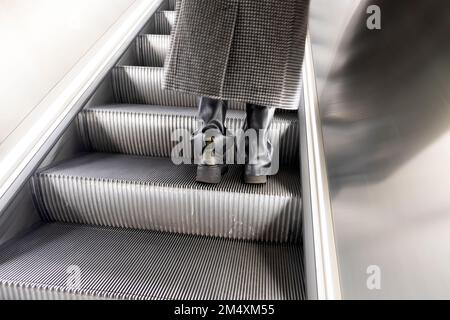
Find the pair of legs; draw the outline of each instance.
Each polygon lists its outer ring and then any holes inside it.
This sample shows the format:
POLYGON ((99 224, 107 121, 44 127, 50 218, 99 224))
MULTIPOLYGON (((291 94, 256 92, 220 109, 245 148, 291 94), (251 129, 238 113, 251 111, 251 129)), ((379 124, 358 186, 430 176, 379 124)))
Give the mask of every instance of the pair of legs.
MULTIPOLYGON (((227 152, 230 152, 227 143, 231 137, 227 137, 227 130, 225 126, 225 120, 229 102, 225 101, 204 97, 200 101, 198 117, 201 124, 199 129, 195 135, 194 140, 200 140, 202 144, 202 151, 201 160, 197 170, 197 181, 205 183, 219 183, 222 176, 227 172, 227 152), (219 148, 224 152, 217 152, 219 148), (220 159, 216 158, 219 153, 220 159)), ((244 179, 246 183, 257 184, 263 184, 267 182, 267 176, 272 174, 272 159, 273 149, 268 137, 275 110, 274 108, 265 107, 253 104, 246 104, 246 117, 243 129, 244 135, 244 147, 232 151, 238 151, 231 161, 238 159, 243 159, 245 164, 245 170, 244 179)), ((232 144, 233 148, 236 146, 232 144)))

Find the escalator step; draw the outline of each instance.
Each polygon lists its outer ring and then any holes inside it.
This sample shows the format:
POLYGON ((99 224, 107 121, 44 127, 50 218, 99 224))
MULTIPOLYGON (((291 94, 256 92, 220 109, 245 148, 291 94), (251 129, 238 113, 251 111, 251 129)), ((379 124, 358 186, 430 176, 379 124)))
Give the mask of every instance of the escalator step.
POLYGON ((241 166, 232 166, 219 185, 203 185, 195 182, 195 165, 174 165, 170 159, 120 155, 92 153, 38 172, 33 179, 36 199, 40 199, 41 213, 45 221, 76 223, 116 227, 152 230, 236 239, 286 243, 298 243, 301 238, 301 191, 300 176, 298 172, 286 169, 280 171, 279 175, 269 178, 268 184, 263 186, 248 185, 241 182, 242 170, 241 166))
MULTIPOLYGON (((112 73, 113 83, 113 89, 116 102, 128 104, 141 104, 165 106, 188 107, 198 107, 197 97, 191 95, 162 89, 163 68, 159 67, 118 66, 114 68, 112 73)), ((245 110, 245 103, 230 102, 229 109, 245 110)))
MULTIPOLYGON (((80 128, 83 128, 82 133, 90 149, 98 152, 117 153, 146 156, 161 157, 170 157, 174 147, 178 142, 171 135, 177 130, 186 129, 186 139, 197 127, 197 109, 190 108, 165 107, 145 105, 107 105, 87 108, 79 115, 80 128)), ((279 157, 281 165, 299 166, 299 131, 297 118, 295 114, 285 113, 275 115, 269 137, 274 145, 279 145, 279 157)), ((245 117, 245 111, 229 110, 226 125, 230 132, 242 128, 245 117)))
POLYGON ((155 32, 156 34, 165 35, 170 35, 173 26, 175 21, 175 11, 160 11, 155 13, 154 17, 155 21, 155 32))
POLYGON ((63 224, 45 224, 15 242, 0 248, 0 299, 172 299, 189 300, 193 299, 208 300, 216 299, 223 300, 295 300, 304 298, 302 251, 300 246, 266 244, 163 233, 63 224))
POLYGON ((139 66, 159 67, 163 67, 167 53, 169 49, 170 43, 170 35, 151 35, 147 34, 138 36, 136 40, 138 60, 139 66))

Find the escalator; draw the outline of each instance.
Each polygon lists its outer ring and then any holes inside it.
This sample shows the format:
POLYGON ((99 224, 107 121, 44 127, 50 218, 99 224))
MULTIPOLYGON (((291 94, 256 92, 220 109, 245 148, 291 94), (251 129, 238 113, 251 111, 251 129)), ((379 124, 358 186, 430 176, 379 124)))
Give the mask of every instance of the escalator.
MULTIPOLYGON (((110 103, 88 103, 73 122, 84 151, 70 158, 41 165, 29 182, 35 205, 42 221, 32 229, 0 246, 0 299, 200 299, 304 299, 306 294, 303 247, 302 188, 299 168, 300 132, 297 112, 277 112, 271 131, 274 141, 279 140, 281 166, 279 175, 270 178, 266 186, 245 185, 242 181, 242 166, 232 166, 220 185, 203 185, 195 182, 196 167, 192 165, 174 165, 170 155, 176 142, 171 141, 171 133, 178 128, 193 131, 196 127, 197 97, 161 90, 164 60, 169 47, 171 30, 174 20, 174 1, 168 1, 152 17, 148 33, 140 34, 126 57, 109 74, 108 96, 112 97, 110 103), (69 280, 74 266, 79 273, 79 282, 74 284, 69 280)), ((227 123, 230 129, 241 128, 245 117, 244 104, 231 103, 227 123)))

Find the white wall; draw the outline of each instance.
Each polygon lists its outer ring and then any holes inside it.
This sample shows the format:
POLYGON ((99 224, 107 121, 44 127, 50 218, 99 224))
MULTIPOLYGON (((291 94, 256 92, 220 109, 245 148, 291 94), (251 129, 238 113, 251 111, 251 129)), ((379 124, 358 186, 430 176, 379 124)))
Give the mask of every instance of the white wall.
POLYGON ((0 39, 1 43, 0 58, 0 146, 9 135, 86 53, 136 0, 0 0, 0 39))

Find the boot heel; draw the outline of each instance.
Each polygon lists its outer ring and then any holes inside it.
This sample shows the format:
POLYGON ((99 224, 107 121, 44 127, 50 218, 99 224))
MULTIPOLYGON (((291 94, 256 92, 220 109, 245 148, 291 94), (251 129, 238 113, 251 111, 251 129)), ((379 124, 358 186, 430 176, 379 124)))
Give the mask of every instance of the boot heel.
POLYGON ((202 183, 213 184, 217 184, 221 182, 222 176, 224 174, 228 171, 227 170, 226 166, 216 165, 212 166, 208 166, 204 165, 205 166, 198 166, 197 169, 197 174, 196 181, 202 183))
POLYGON ((244 178, 246 184, 266 184, 267 182, 267 176, 264 175, 260 176, 251 176, 245 175, 244 178))

